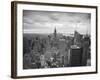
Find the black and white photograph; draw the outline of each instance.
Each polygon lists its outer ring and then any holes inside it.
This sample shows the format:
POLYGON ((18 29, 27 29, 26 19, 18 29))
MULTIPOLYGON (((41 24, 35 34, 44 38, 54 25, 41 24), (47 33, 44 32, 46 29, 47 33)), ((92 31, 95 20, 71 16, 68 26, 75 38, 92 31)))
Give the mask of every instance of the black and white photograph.
POLYGON ((87 13, 83 13, 67 12, 63 12, 45 11, 41 11, 27 10, 23 10, 23 69, 27 69, 46 68, 51 68, 68 67, 87 66, 91 66, 91 14, 87 13))
POLYGON ((12 73, 12 77, 17 78, 38 77, 54 76, 73 75, 86 74, 97 73, 97 6, 81 5, 60 4, 45 3, 27 2, 20 2, 14 1, 16 2, 12 2, 12 52, 11 59, 12 73))

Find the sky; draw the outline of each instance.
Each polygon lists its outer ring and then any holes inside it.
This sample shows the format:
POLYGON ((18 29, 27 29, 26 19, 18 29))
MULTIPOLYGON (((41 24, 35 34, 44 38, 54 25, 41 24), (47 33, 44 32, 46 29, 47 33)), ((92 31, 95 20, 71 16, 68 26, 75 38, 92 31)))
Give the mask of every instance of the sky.
POLYGON ((57 32, 58 33, 67 34, 65 35, 69 34, 73 34, 75 30, 82 34, 86 34, 86 33, 90 34, 91 30, 91 14, 87 13, 82 13, 68 12, 64 12, 48 11, 41 11, 27 10, 23 10, 23 32, 26 33, 33 33, 48 34, 53 33, 55 28, 56 28, 57 32))

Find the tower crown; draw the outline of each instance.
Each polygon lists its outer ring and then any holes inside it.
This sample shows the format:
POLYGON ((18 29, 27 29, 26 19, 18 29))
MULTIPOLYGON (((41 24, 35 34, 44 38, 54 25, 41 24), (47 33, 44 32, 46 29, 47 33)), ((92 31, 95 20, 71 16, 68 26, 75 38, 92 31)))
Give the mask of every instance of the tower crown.
POLYGON ((56 33, 56 29, 55 27, 54 33, 56 33))
POLYGON ((55 27, 54 32, 54 36, 56 39, 57 32, 55 27))

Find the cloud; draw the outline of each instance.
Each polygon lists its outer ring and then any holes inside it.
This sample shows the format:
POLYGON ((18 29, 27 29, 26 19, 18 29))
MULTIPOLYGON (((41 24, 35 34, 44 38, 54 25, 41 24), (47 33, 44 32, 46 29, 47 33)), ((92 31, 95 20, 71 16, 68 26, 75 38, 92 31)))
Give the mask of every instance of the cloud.
POLYGON ((41 34, 41 31, 42 33, 44 29, 45 31, 45 33, 49 33, 53 31, 52 30, 56 27, 59 33, 60 32, 65 32, 65 33, 69 32, 73 32, 75 29, 75 28, 81 33, 86 33, 86 31, 89 31, 90 33, 91 27, 90 23, 91 17, 92 16, 88 13, 83 13, 67 12, 59 12, 45 11, 41 11, 27 10, 23 10, 23 29, 28 31, 32 31, 33 30, 37 31, 37 34, 39 30, 41 34))

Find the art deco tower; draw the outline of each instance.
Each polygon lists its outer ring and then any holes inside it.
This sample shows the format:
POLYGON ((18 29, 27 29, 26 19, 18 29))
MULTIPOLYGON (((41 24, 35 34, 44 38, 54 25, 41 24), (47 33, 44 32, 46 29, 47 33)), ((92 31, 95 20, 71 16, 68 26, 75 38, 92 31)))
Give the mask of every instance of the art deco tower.
POLYGON ((54 39, 58 38, 57 37, 57 32, 55 27, 54 34, 54 39))

